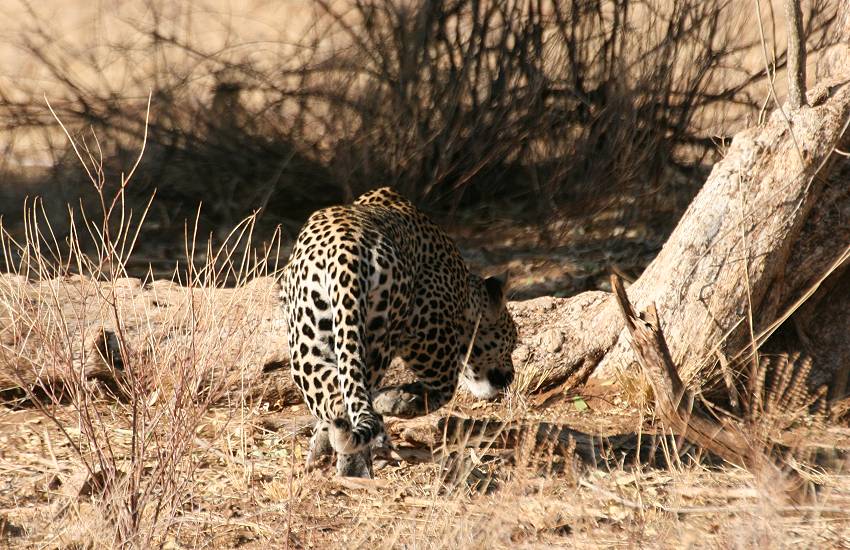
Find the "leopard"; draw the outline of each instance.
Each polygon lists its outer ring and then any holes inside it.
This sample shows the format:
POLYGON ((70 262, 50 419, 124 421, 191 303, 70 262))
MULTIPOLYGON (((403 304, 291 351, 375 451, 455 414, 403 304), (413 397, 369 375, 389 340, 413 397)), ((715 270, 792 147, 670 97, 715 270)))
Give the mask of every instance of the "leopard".
POLYGON ((471 272, 452 238, 415 205, 389 186, 364 193, 348 205, 326 207, 313 213, 298 234, 281 278, 281 296, 287 328, 292 378, 316 422, 307 455, 308 469, 324 455, 337 454, 337 474, 372 478, 372 450, 391 446, 384 425, 384 416, 410 419, 438 410, 452 399, 461 383, 477 398, 494 399, 506 392, 515 375, 511 354, 517 343, 517 327, 506 305, 506 276, 483 277, 471 272), (413 375, 413 381, 381 388, 381 384, 391 363, 398 358, 413 375))

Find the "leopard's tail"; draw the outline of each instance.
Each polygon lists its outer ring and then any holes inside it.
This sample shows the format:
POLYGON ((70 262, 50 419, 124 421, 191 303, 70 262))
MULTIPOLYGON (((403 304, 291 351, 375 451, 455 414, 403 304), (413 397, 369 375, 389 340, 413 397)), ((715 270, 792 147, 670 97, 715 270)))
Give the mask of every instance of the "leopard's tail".
MULTIPOLYGON (((364 287, 365 276, 353 276, 343 270, 337 270, 338 275, 331 280, 330 291, 334 323, 334 349, 337 360, 339 389, 343 397, 347 418, 341 417, 334 419, 330 427, 330 441, 337 453, 344 454, 358 453, 370 447, 376 439, 385 437, 382 416, 374 410, 368 380, 365 324, 367 315, 367 305, 366 300, 368 289, 364 287)), ((349 256, 350 267, 356 272, 361 268, 357 261, 349 256)))

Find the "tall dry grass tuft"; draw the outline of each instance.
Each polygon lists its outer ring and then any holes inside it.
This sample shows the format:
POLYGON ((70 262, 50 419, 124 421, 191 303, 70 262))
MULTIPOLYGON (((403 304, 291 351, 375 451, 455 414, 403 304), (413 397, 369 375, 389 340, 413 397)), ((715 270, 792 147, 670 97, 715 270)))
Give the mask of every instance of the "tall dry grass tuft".
POLYGON ((220 432, 236 421, 243 423, 247 403, 244 385, 245 367, 225 369, 228 360, 249 352, 259 323, 251 317, 254 304, 240 302, 247 294, 213 292, 226 284, 244 287, 253 278, 276 271, 278 250, 273 245, 258 253, 251 243, 255 217, 247 218, 225 237, 221 246, 198 250, 197 224, 184 232, 185 262, 176 265, 172 282, 128 278, 127 268, 151 205, 138 212, 128 205, 127 195, 138 161, 111 187, 105 179, 101 145, 94 134, 84 141, 67 136, 92 185, 100 207, 94 214, 82 208, 68 210, 68 233, 58 235, 40 200, 29 202, 25 214, 25 238, 17 241, 5 227, 0 228, 0 244, 8 273, 0 277, 0 295, 6 326, 0 356, 0 372, 7 385, 24 394, 20 397, 56 425, 75 452, 77 467, 56 472, 62 496, 57 503, 56 540, 73 539, 73 532, 88 531, 88 538, 110 547, 148 548, 158 546, 178 527, 180 515, 198 506, 193 500, 196 468, 211 460, 209 447, 199 446, 198 432, 211 426, 205 419, 213 404, 225 401, 229 403, 229 418, 211 428, 220 432), (165 304, 132 297, 144 286, 151 287, 165 304))

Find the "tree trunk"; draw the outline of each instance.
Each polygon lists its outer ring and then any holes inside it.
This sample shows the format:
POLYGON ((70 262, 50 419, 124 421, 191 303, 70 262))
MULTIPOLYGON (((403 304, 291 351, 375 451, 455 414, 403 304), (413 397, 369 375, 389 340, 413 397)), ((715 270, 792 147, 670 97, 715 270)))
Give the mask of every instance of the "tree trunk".
POLYGON ((836 15, 836 21, 832 26, 832 39, 833 45, 819 57, 816 67, 816 74, 819 79, 830 75, 850 74, 850 2, 842 2, 836 15))
MULTIPOLYGON (((812 109, 790 112, 790 125, 777 112, 761 127, 746 130, 735 137, 723 160, 718 163, 655 260, 628 291, 638 310, 656 303, 672 355, 686 384, 723 356, 739 373, 749 357, 753 337, 760 346, 799 299, 833 267, 837 278, 846 264, 834 265, 850 243, 850 192, 847 179, 848 159, 833 150, 846 146, 844 136, 850 114, 850 85, 837 80, 817 86, 811 95, 812 109)), ((569 347, 550 368, 541 368, 533 385, 543 387, 565 382, 571 386, 591 370, 596 381, 615 380, 619 372, 636 362, 613 301, 595 293, 573 297, 560 305, 570 318, 552 329, 563 331, 569 347)), ((850 360, 846 355, 815 366, 826 371, 850 360)), ((820 337, 820 327, 809 327, 810 336, 820 337)), ((831 314, 846 319, 846 311, 831 314)))

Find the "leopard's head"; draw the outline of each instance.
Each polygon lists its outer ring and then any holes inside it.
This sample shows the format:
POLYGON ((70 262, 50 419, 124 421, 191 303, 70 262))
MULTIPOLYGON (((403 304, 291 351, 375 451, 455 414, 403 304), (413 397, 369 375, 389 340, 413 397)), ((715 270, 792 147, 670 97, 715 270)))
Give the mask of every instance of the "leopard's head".
POLYGON ((476 275, 470 275, 470 302, 466 312, 468 331, 466 340, 467 344, 461 351, 466 362, 462 377, 464 383, 471 393, 477 397, 487 399, 493 398, 508 387, 514 378, 514 368, 511 356, 517 342, 517 329, 514 321, 506 306, 506 287, 507 277, 493 277, 483 278, 476 275))

